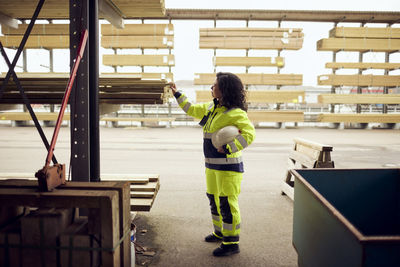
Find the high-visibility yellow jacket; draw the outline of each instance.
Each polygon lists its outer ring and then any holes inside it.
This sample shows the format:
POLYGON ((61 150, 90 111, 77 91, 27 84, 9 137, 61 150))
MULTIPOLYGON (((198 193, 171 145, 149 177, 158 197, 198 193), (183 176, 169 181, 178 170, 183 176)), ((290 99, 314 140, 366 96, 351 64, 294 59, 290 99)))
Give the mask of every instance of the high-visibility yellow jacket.
POLYGON ((255 137, 255 128, 248 118, 247 113, 240 108, 228 109, 224 106, 219 105, 216 101, 202 104, 194 104, 190 103, 185 95, 179 92, 174 95, 180 107, 190 116, 202 120, 203 130, 203 148, 205 159, 205 166, 210 169, 228 171, 244 172, 241 150, 242 150, 252 143, 255 137), (239 129, 240 133, 235 139, 224 147, 225 153, 219 153, 216 148, 212 145, 211 138, 213 133, 224 127, 234 125, 239 129))

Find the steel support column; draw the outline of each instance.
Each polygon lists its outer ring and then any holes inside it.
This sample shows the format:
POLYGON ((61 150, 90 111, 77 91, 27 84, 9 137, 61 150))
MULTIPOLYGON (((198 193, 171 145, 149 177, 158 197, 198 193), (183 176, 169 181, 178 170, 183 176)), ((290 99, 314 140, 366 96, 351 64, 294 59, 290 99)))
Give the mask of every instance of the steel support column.
POLYGON ((90 8, 89 13, 89 97, 89 115, 90 137, 90 181, 100 181, 100 151, 99 128, 99 89, 99 35, 98 12, 98 0, 89 0, 89 4, 90 8))
MULTIPOLYGON (((91 43, 89 36, 89 41, 79 67, 70 98, 71 118, 70 128, 71 134, 71 179, 74 181, 90 181, 90 146, 89 107, 89 55, 91 43)), ((88 29, 89 21, 89 0, 70 0, 70 69, 73 65, 73 61, 76 56, 79 43, 83 29, 88 29)), ((89 30, 89 35, 91 34, 89 30)))

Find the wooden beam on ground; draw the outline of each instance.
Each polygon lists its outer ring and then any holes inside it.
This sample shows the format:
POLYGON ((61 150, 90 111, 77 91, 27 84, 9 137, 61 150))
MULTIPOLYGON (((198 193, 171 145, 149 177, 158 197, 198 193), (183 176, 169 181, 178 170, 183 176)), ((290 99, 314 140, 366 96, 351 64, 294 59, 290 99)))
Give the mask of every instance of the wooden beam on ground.
POLYGON ((358 51, 363 52, 367 51, 378 52, 392 52, 400 50, 400 39, 374 39, 352 38, 327 38, 317 41, 317 51, 358 51))
POLYGON ((170 36, 174 34, 174 29, 173 24, 125 24, 124 29, 117 29, 117 28, 107 24, 102 24, 101 29, 101 34, 104 36, 170 36))
MULTIPOLYGON (((254 73, 235 73, 241 80, 243 84, 256 85, 302 85, 302 74, 268 74, 262 73, 258 74, 254 73)), ((214 83, 216 77, 216 73, 195 73, 194 85, 210 85, 214 83)))
POLYGON ((340 75, 331 74, 327 75, 322 75, 318 76, 318 85, 324 85, 345 86, 372 86, 370 87, 376 86, 400 86, 400 75, 340 75))
POLYGON ((304 120, 304 112, 300 111, 271 111, 253 110, 249 110, 247 113, 250 120, 255 123, 264 122, 303 122, 304 120))
POLYGON ((160 48, 174 48, 174 43, 173 36, 102 36, 101 41, 101 46, 105 48, 129 48, 133 49, 138 48, 151 48, 155 49, 160 48))
POLYGON ((353 114, 346 114, 342 113, 340 114, 326 113, 322 113, 324 114, 319 114, 317 122, 327 122, 338 123, 342 122, 349 123, 400 123, 400 114, 379 114, 375 113, 375 114, 368 113, 362 114, 363 113, 353 114))
POLYGON ((213 58, 213 65, 216 66, 244 66, 248 67, 252 66, 277 67, 281 68, 284 67, 285 62, 283 57, 226 57, 216 56, 214 57, 213 58))
POLYGON ((10 27, 14 29, 17 29, 18 27, 18 21, 15 19, 6 15, 1 12, 0 13, 0 23, 2 27, 10 27))
POLYGON ((400 94, 319 94, 318 97, 318 103, 329 104, 400 104, 400 94))
POLYGON ((103 65, 116 66, 174 66, 175 62, 174 55, 103 55, 103 65))
POLYGON ((338 69, 344 68, 345 69, 385 69, 390 70, 399 69, 400 67, 400 63, 385 63, 365 62, 329 62, 325 64, 326 69, 327 68, 338 69))
MULTIPOLYGON (((257 103, 304 103, 305 99, 305 91, 303 90, 259 90, 255 91, 247 91, 247 102, 252 104, 257 103)), ((212 101, 211 91, 197 90, 196 93, 196 102, 207 102, 212 101)))
MULTIPOLYGON (((42 35, 33 35, 28 38, 26 43, 25 48, 36 48, 59 49, 65 49, 69 48, 69 36, 67 35, 52 36, 42 35)), ((5 48, 18 48, 22 39, 23 35, 10 35, 6 36, 0 36, 0 40, 5 48)))
POLYGON ((374 27, 337 27, 329 30, 329 37, 338 38, 379 38, 400 39, 400 28, 388 27, 379 27, 381 28, 374 27))
POLYGON ((302 48, 303 42, 303 38, 291 38, 269 37, 208 37, 204 37, 200 36, 199 45, 200 49, 275 49, 298 50, 302 48))

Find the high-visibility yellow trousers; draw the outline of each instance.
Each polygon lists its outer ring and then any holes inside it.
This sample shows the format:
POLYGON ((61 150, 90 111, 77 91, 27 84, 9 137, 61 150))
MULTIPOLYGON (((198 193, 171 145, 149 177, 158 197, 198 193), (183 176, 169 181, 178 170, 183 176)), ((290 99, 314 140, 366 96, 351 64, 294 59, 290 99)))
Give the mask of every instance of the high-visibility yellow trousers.
POLYGON ((231 171, 223 171, 206 168, 207 195, 209 199, 213 225, 214 227, 214 235, 222 238, 223 244, 239 244, 240 225, 241 221, 238 199, 240 192, 240 187, 243 177, 243 173, 231 171))

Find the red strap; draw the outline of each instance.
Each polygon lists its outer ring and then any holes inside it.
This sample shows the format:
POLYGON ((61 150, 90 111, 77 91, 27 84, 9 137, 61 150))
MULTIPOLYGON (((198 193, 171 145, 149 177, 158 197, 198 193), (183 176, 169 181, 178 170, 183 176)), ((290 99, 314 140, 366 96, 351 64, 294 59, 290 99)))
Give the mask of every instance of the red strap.
POLYGON ((45 164, 45 168, 49 166, 53 153, 60 128, 65 109, 67 105, 73 84, 75 79, 79 64, 84 52, 88 37, 88 31, 86 28, 82 33, 77 55, 72 70, 63 99, 61 107, 56 124, 48 153, 45 164))

